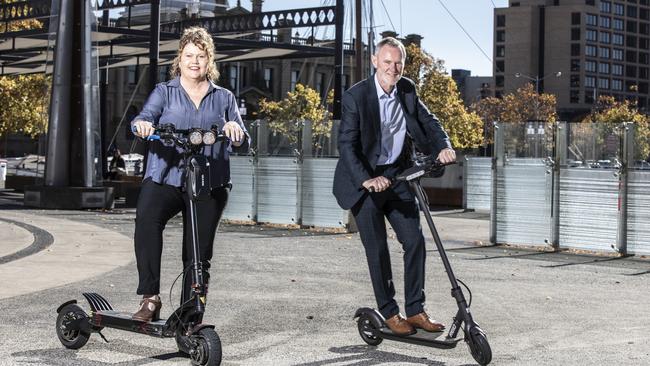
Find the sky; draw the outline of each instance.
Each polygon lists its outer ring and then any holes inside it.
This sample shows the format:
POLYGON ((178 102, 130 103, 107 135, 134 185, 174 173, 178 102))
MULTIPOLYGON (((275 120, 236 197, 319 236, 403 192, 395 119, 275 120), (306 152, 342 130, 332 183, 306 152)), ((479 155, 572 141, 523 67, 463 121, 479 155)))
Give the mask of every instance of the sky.
MULTIPOLYGON (((386 30, 394 30, 402 36, 414 33, 423 35, 422 48, 435 57, 444 60, 446 69, 450 73, 451 69, 469 69, 473 75, 484 76, 492 76, 493 15, 494 7, 507 7, 508 0, 372 0, 377 35, 386 30), (468 37, 441 4, 445 6, 475 41, 478 46, 468 37), (481 49, 488 55, 482 54, 481 49)), ((265 0, 262 8, 266 11, 320 6, 334 4, 334 0, 265 0)), ((346 10, 350 10, 354 0, 345 0, 346 10)), ((250 0, 241 0, 243 7, 250 8, 250 0)), ((346 15, 346 32, 351 27, 346 15)), ((236 0, 230 0, 231 7, 236 4, 236 0)))

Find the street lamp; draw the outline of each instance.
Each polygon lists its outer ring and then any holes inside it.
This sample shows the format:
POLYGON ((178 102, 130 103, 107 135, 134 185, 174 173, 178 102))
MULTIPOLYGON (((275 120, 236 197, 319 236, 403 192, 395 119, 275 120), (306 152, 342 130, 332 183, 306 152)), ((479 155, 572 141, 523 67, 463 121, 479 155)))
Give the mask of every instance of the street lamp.
POLYGON ((548 74, 541 77, 538 75, 534 77, 518 72, 513 75, 517 78, 518 78, 522 77, 530 80, 535 82, 536 92, 538 95, 539 93, 539 82, 546 78, 547 77, 552 75, 558 78, 562 76, 562 72, 558 71, 558 72, 548 74))

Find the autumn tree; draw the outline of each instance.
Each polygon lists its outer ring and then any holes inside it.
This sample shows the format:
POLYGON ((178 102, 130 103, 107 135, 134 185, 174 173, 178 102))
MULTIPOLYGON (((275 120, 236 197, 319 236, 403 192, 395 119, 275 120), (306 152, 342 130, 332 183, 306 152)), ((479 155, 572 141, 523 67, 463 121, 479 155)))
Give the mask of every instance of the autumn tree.
POLYGON ((476 148, 483 142, 483 123, 477 114, 466 110, 454 81, 445 71, 443 61, 435 59, 429 54, 414 44, 406 46, 407 58, 404 70, 404 76, 414 81, 419 98, 440 121, 450 137, 452 144, 455 148, 476 148))
MULTIPOLYGON (((0 76, 0 122, 0 136, 6 136, 12 133, 23 133, 33 137, 46 132, 48 119, 47 112, 49 100, 51 80, 49 76, 42 74, 18 75, 0 76)), ((28 29, 42 28, 42 23, 34 19, 10 22, 4 22, 0 24, 0 33, 10 32, 28 29)), ((0 4, 12 3, 12 0, 0 0, 0 4)))
POLYGON ((603 144, 604 135, 615 133, 613 131, 624 122, 633 122, 635 126, 634 156, 638 159, 646 159, 650 154, 650 122, 648 117, 638 111, 636 102, 627 100, 619 101, 613 97, 604 95, 599 97, 591 113, 581 121, 584 124, 597 124, 596 128, 598 132, 597 136, 599 140, 595 144, 603 144))
MULTIPOLYGON (((331 115, 321 102, 321 97, 317 91, 301 84, 296 84, 294 92, 288 92, 286 97, 279 101, 269 101, 265 99, 261 99, 259 103, 260 108, 260 112, 267 121, 269 129, 275 134, 279 135, 290 144, 297 147, 302 131, 303 125, 306 121, 311 124, 312 146, 318 153, 322 148, 323 140, 330 137, 332 126, 332 122, 331 115)), ((330 92, 329 99, 333 96, 330 92)))

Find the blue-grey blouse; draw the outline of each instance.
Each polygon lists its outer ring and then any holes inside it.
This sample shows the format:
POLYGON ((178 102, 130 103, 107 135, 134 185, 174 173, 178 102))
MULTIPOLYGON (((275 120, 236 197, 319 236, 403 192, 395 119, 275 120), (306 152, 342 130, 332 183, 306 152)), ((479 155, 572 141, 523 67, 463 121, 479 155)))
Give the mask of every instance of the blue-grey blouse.
MULTIPOLYGON (((200 128, 207 129, 216 124, 221 131, 227 121, 236 121, 247 135, 243 144, 235 149, 239 152, 247 152, 250 145, 250 136, 242 121, 235 96, 228 90, 220 87, 210 81, 208 92, 201 101, 198 110, 182 86, 178 77, 170 81, 157 84, 155 88, 149 96, 141 112, 131 122, 132 127, 134 121, 141 120, 150 122, 154 124, 173 124, 178 129, 200 128)), ((158 139, 150 142, 144 179, 149 178, 158 183, 182 187, 185 170, 182 157, 182 150, 172 144, 166 144, 158 139)), ((214 188, 224 186, 230 183, 229 154, 233 148, 228 142, 218 142, 203 148, 203 154, 208 157, 210 164, 210 186, 214 188)))

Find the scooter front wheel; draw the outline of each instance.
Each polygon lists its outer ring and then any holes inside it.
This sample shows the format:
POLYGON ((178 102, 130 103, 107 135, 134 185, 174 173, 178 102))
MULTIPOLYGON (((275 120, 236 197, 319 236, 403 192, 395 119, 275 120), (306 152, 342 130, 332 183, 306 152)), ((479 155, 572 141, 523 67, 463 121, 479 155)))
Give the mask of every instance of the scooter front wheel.
POLYGON ((467 339, 467 342, 471 353, 476 362, 482 366, 488 365, 491 361, 492 357, 492 354, 490 346, 488 342, 487 337, 483 331, 479 329, 474 329, 469 332, 470 333, 467 339))
POLYGON ((90 334, 70 326, 73 321, 80 319, 86 319, 88 316, 81 307, 75 304, 68 304, 61 309, 57 317, 56 324, 56 332, 59 339, 63 346, 70 349, 78 349, 84 346, 89 341, 90 334))
POLYGON ((375 336, 373 330, 376 330, 375 326, 369 317, 365 315, 361 315, 358 319, 358 330, 361 337, 363 341, 369 345, 373 346, 377 346, 383 342, 383 338, 375 336))
POLYGON ((199 330, 197 334, 190 336, 197 346, 189 352, 190 354, 192 365, 203 366, 217 366, 221 364, 222 356, 222 350, 220 338, 215 330, 211 328, 204 328, 199 330))

